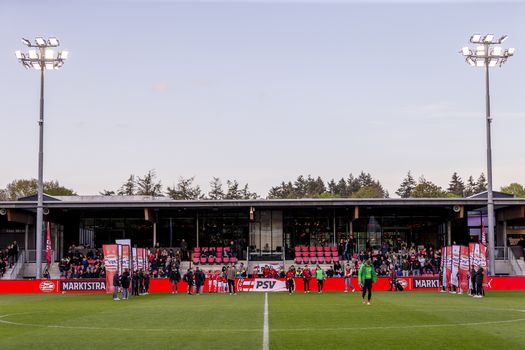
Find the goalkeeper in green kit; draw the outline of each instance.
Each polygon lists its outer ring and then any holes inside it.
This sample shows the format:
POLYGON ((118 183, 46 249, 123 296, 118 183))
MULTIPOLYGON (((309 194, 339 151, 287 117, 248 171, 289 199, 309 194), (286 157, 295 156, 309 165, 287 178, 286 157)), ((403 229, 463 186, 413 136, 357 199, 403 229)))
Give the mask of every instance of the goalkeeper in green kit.
POLYGON ((362 303, 365 304, 365 296, 368 291, 367 305, 370 305, 372 292, 372 283, 375 283, 377 280, 377 275, 371 262, 369 258, 366 262, 361 265, 359 270, 358 277, 359 284, 361 285, 362 291, 362 303))

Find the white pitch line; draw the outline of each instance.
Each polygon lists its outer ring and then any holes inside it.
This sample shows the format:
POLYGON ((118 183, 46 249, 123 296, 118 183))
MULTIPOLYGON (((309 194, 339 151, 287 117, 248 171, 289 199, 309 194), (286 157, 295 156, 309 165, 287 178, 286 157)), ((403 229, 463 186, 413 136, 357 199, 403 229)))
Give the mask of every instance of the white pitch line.
POLYGON ((265 295, 264 316, 263 337, 263 344, 262 349, 265 350, 269 350, 269 333, 268 312, 268 294, 266 291, 265 295))

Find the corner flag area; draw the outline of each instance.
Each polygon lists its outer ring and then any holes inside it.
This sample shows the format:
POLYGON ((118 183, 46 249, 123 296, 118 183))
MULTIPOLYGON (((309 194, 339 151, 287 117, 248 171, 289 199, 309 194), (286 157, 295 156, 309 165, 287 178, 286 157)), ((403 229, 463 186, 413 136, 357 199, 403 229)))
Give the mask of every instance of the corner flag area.
POLYGON ((219 294, 188 295, 154 294, 113 302, 110 296, 101 294, 29 295, 3 295, 0 299, 0 348, 4 350, 37 348, 42 349, 112 349, 116 348, 137 349, 314 349, 441 349, 445 348, 464 349, 524 349, 525 293, 517 291, 491 291, 482 299, 474 299, 467 296, 433 292, 409 292, 403 293, 375 292, 371 305, 362 305, 360 293, 293 293, 241 293, 237 295, 219 294))

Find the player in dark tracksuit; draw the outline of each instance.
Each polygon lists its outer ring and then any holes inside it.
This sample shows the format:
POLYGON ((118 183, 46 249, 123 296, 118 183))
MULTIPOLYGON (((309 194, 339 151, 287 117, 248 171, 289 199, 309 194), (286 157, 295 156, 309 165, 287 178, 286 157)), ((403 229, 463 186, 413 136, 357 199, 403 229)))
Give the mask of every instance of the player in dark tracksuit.
POLYGON ((482 298, 484 293, 483 288, 484 269, 480 266, 477 271, 476 274, 476 297, 481 298, 482 298))
POLYGON ((191 268, 190 268, 184 276, 183 279, 187 284, 188 285, 188 289, 187 293, 190 295, 192 294, 191 291, 192 288, 194 283, 194 276, 192 271, 191 268))

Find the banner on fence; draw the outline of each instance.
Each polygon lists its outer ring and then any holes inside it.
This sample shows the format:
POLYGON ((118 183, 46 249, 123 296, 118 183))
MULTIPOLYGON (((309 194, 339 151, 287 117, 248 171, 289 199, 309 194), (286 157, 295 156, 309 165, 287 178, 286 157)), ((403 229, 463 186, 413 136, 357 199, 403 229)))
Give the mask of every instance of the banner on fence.
POLYGON ((452 255, 451 276, 451 285, 457 287, 459 286, 459 275, 460 253, 460 246, 458 245, 453 245, 452 248, 452 255))
POLYGON ((113 278, 118 272, 118 264, 119 258, 118 249, 118 245, 114 244, 115 245, 103 245, 104 262, 105 266, 106 274, 106 291, 109 293, 113 293, 114 289, 113 282, 113 278))
POLYGON ((278 292, 287 290, 286 286, 286 282, 284 280, 276 279, 269 279, 271 278, 265 279, 256 278, 254 279, 238 279, 238 286, 240 291, 251 292, 278 292))

